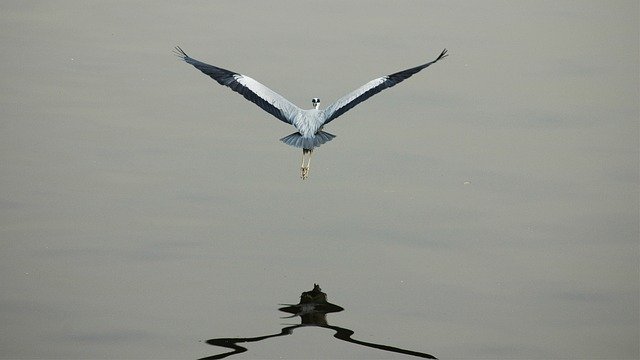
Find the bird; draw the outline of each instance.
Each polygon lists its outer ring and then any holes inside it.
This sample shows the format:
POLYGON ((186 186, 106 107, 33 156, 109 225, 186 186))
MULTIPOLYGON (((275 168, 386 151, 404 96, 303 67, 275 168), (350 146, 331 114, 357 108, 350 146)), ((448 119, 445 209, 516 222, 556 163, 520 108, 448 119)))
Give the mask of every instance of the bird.
POLYGON ((320 107, 320 98, 315 97, 311 100, 313 108, 309 109, 301 109, 282 96, 261 83, 246 75, 202 62, 191 57, 177 45, 173 52, 185 62, 190 64, 222 85, 230 88, 278 119, 295 127, 296 132, 279 139, 286 144, 298 148, 302 148, 301 176, 302 180, 308 179, 311 157, 313 149, 335 138, 333 134, 323 131, 323 127, 357 105, 383 90, 394 86, 442 59, 448 56, 446 47, 435 60, 423 64, 374 79, 343 96, 335 101, 322 111, 320 107))

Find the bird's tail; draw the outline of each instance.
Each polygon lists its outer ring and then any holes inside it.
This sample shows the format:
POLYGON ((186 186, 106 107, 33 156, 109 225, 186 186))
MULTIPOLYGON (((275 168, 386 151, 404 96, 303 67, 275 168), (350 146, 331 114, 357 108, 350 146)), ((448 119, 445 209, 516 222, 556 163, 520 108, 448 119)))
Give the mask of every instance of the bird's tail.
POLYGON ((321 145, 331 140, 337 136, 323 131, 319 131, 312 137, 304 137, 297 132, 291 134, 280 139, 283 142, 288 145, 299 148, 308 149, 312 149, 321 145))

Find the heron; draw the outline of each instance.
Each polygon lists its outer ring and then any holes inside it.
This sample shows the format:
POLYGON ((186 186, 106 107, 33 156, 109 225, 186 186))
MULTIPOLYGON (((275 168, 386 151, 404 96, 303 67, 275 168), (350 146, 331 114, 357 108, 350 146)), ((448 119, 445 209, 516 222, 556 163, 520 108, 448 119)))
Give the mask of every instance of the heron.
POLYGON ((396 85, 447 56, 447 49, 443 50, 435 60, 404 70, 374 79, 340 98, 323 110, 320 109, 320 98, 311 98, 313 109, 301 109, 282 96, 261 83, 246 75, 202 62, 195 59, 186 54, 180 47, 176 45, 174 53, 184 61, 217 81, 220 85, 227 86, 278 119, 295 127, 296 132, 279 139, 286 144, 303 150, 301 166, 301 179, 308 179, 311 157, 314 149, 336 137, 330 133, 323 131, 323 127, 357 105, 383 90, 396 85))

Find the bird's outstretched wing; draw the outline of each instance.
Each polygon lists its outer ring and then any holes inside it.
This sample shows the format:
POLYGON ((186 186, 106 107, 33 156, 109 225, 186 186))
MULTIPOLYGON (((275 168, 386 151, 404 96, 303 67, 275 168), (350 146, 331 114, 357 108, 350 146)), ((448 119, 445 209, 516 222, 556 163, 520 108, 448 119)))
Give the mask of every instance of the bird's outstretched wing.
POLYGON ((254 103, 280 120, 287 123, 292 124, 295 116, 301 109, 277 93, 255 80, 245 75, 204 63, 189 57, 180 47, 176 47, 174 51, 181 59, 190 64, 222 85, 229 87, 234 91, 242 95, 248 100, 254 103))
POLYGON ((443 58, 447 56, 447 51, 445 48, 436 59, 430 62, 408 69, 375 79, 337 100, 324 110, 325 118, 324 124, 328 123, 340 116, 360 103, 383 90, 391 87, 401 82, 443 58))

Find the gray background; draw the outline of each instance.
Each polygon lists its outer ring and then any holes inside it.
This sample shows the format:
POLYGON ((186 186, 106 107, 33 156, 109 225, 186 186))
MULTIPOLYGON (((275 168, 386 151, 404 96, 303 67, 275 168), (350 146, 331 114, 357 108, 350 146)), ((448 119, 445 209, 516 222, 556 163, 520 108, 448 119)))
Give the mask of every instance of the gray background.
MULTIPOLYGON (((425 352, 445 358, 638 358, 639 314, 638 255, 638 1, 339 1, 47 2, 3 1, 0 5, 0 163, 0 358, 198 358, 224 351, 199 341, 217 337, 249 337, 275 333, 297 319, 279 320, 278 303, 295 303, 300 293, 319 283, 333 301, 347 310, 329 317, 330 323, 355 330, 355 338, 425 352), (321 97, 323 106, 373 78, 431 60, 446 46, 450 57, 348 112, 325 129, 339 137, 315 151, 309 181, 299 180, 300 151, 277 141, 294 130, 189 66, 170 53, 177 44, 195 58, 250 75, 306 109, 312 97, 321 97)), ((304 328, 289 336, 252 344, 242 358, 389 358, 395 355, 336 341, 326 329, 304 328)))

